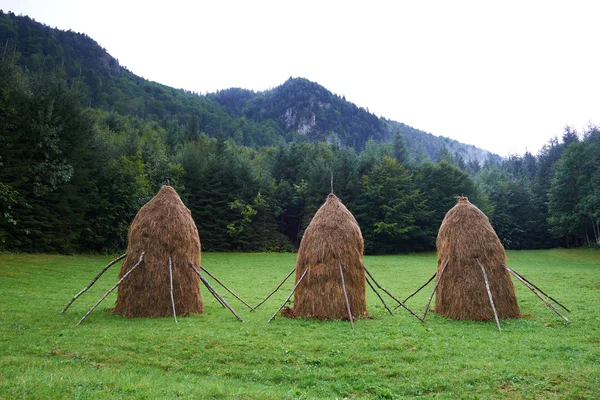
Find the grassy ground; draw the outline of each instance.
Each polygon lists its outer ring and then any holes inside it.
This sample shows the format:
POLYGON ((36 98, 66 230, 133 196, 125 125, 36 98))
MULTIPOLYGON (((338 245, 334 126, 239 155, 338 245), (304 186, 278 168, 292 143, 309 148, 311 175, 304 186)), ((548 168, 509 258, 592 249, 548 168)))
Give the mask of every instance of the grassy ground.
MULTIPOLYGON (((120 265, 113 267, 62 316, 60 310, 113 256, 0 255, 0 398, 249 398, 516 398, 597 398, 600 391, 600 252, 591 250, 509 251, 508 264, 573 310, 568 326, 520 283, 515 283, 521 312, 528 317, 502 322, 503 332, 498 332, 493 322, 450 321, 431 312, 424 325, 401 308, 390 317, 372 292, 368 291, 367 306, 374 319, 357 321, 353 331, 347 321, 325 322, 277 318, 267 325, 267 321, 291 291, 291 280, 261 308, 251 313, 230 296, 225 296, 245 320, 242 324, 202 289, 206 312, 200 316, 181 318, 176 326, 171 318, 127 319, 102 311, 115 303, 114 293, 80 326, 74 325, 115 281, 120 265)), ((251 304, 256 304, 269 293, 294 266, 294 254, 203 254, 203 265, 251 304)), ((435 272, 436 258, 431 254, 367 257, 364 261, 379 283, 402 299, 423 283, 435 272)), ((432 285, 406 303, 421 315, 432 285)))

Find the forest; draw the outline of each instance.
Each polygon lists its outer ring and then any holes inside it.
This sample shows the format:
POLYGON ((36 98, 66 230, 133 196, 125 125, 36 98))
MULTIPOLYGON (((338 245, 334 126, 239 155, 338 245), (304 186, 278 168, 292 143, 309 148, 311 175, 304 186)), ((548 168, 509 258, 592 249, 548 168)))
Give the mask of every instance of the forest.
POLYGON ((364 236, 366 254, 383 254, 434 250, 437 231, 446 212, 455 204, 457 195, 465 195, 486 214, 506 249, 533 249, 600 245, 600 128, 590 125, 583 133, 566 126, 561 137, 550 140, 538 154, 514 155, 504 159, 463 147, 445 139, 430 148, 416 142, 415 129, 376 117, 336 96, 331 98, 335 113, 319 115, 311 132, 298 131, 278 118, 289 109, 301 118, 310 108, 298 106, 312 101, 310 95, 321 88, 305 80, 292 79, 278 89, 293 92, 277 97, 277 91, 259 95, 243 90, 230 90, 204 96, 162 86, 139 78, 122 67, 86 35, 52 29, 29 19, 0 12, 0 219, 0 251, 23 252, 110 252, 126 248, 128 226, 139 209, 165 184, 175 187, 197 223, 203 251, 295 251, 308 223, 331 189, 356 217, 364 236))

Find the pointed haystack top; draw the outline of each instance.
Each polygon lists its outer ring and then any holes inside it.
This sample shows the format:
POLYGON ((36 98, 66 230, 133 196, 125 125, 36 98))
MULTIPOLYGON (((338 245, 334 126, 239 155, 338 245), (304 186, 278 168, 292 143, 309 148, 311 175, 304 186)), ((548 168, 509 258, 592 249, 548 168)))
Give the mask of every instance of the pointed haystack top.
POLYGON ((132 249, 132 244, 135 247, 146 246, 150 244, 154 247, 153 251, 159 251, 171 254, 178 247, 182 247, 194 252, 194 260, 189 260, 196 265, 200 264, 200 240, 196 226, 192 218, 190 210, 185 206, 175 189, 170 186, 163 186, 155 196, 139 210, 130 228, 128 236, 128 254, 132 249))
POLYGON ((314 215, 303 236, 298 253, 298 260, 302 259, 305 263, 309 262, 312 268, 316 268, 320 260, 334 258, 345 264, 362 263, 364 248, 364 242, 361 231, 355 218, 338 198, 333 194, 329 194, 325 202, 314 215))
POLYGON ((461 196, 454 207, 448 211, 439 229, 436 243, 438 252, 443 253, 451 252, 457 257, 463 258, 488 257, 493 256, 497 258, 500 263, 506 263, 504 248, 489 221, 488 217, 478 208, 469 202, 468 198, 461 196))

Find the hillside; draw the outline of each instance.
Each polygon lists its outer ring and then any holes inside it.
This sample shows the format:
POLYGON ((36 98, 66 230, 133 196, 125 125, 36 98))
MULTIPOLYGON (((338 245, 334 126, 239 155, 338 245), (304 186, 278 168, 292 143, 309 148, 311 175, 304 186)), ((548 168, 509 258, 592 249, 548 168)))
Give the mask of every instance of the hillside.
POLYGON ((236 88, 223 90, 205 96, 153 82, 140 77, 125 68, 93 39, 82 33, 54 29, 26 16, 18 16, 0 11, 0 43, 4 57, 11 57, 31 71, 61 69, 67 78, 80 89, 85 105, 135 117, 159 120, 164 126, 176 124, 180 126, 179 133, 170 139, 172 143, 182 142, 203 133, 211 137, 233 138, 238 144, 249 146, 277 145, 292 141, 325 141, 362 150, 370 138, 379 143, 391 141, 396 131, 402 134, 414 159, 436 159, 441 149, 445 148, 467 160, 476 160, 481 163, 490 156, 490 152, 446 138, 435 136, 398 122, 378 117, 335 94, 318 84, 302 78, 290 79, 274 89, 258 93, 236 88))
POLYGON ((304 134, 312 141, 325 141, 362 150, 369 139, 379 142, 390 142, 396 132, 400 132, 404 138, 411 153, 416 160, 429 159, 436 159, 444 147, 451 153, 459 155, 465 160, 477 160, 481 165, 489 157, 500 158, 487 151, 449 138, 436 136, 414 128, 402 123, 379 117, 331 92, 322 86, 303 78, 289 78, 285 83, 271 90, 258 93, 240 88, 222 90, 208 96, 223 106, 229 113, 258 122, 271 119, 277 121, 285 131, 294 131, 304 134))

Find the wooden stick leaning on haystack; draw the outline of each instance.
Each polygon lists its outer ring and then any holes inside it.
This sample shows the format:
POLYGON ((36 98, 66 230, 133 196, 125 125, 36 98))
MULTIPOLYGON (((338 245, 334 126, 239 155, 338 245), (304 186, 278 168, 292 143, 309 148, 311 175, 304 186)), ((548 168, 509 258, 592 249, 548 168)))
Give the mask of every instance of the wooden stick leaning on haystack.
MULTIPOLYGON (((207 288, 212 295, 225 307, 239 320, 243 323, 243 320, 236 312, 227 302, 210 284, 203 276, 197 268, 190 262, 190 267, 194 270, 202 282, 207 288)), ((203 268, 200 266, 201 270, 203 268)))
MULTIPOLYGON (((431 302, 440 282, 446 267, 448 263, 448 261, 446 261, 443 266, 441 270, 434 286, 434 288, 430 296, 428 301, 424 312, 423 319, 424 320, 426 316, 431 302)), ((430 279, 428 282, 432 281, 430 279)), ((437 272, 436 270, 436 274, 437 276, 437 272)))
MULTIPOLYGON (((409 299, 415 295, 424 288, 436 277, 437 273, 437 270, 426 283, 425 283, 414 292, 405 298, 403 302, 406 303, 409 299)), ((393 309, 395 310, 401 306, 399 305, 398 305, 393 309)))
MULTIPOLYGON (((380 300, 390 315, 393 315, 392 311, 389 308, 382 297, 377 291, 371 282, 369 278, 370 277, 365 276, 366 280, 367 283, 380 300)), ((400 307, 400 305, 396 306, 399 307, 400 307)))
POLYGON ((126 257, 127 254, 125 253, 112 261, 103 268, 92 280, 89 284, 72 298, 69 302, 63 309, 60 314, 62 314, 69 308, 74 301, 94 285, 95 282, 113 265, 122 259, 126 257))
POLYGON ((254 309, 242 299, 230 289, 225 285, 217 278, 213 275, 201 265, 200 264, 200 269, 210 276, 212 278, 226 290, 238 300, 252 311, 254 309))
POLYGON ((289 301, 292 296, 306 275, 307 271, 308 273, 308 268, 306 268, 302 274, 298 281, 295 285, 292 291, 286 299, 279 308, 271 317, 267 322, 268 323, 272 321, 275 317, 283 308, 289 301))
POLYGON ((351 328, 354 329, 354 325, 352 313, 348 296, 345 283, 343 271, 341 262, 340 264, 339 262, 339 269, 341 280, 341 284, 346 304, 350 323, 351 324, 351 328))
POLYGON ((491 307, 493 311, 498 330, 500 331, 502 330, 500 324, 497 311, 494 303, 492 294, 491 292, 488 278, 487 273, 482 263, 476 257, 476 260, 480 266, 484 277, 486 290, 488 295, 491 307))
POLYGON ((271 292, 260 302, 255 306, 251 308, 251 312, 255 310, 264 303, 275 293, 276 293, 287 280, 295 271, 295 266, 290 272, 280 283, 275 289, 271 292))
POLYGON ((80 320, 76 325, 80 325, 95 308, 111 293, 138 267, 141 263, 143 259, 145 253, 142 252, 137 263, 123 275, 119 281, 101 297, 98 301, 80 320))
POLYGON ((540 289, 536 286, 524 278, 519 274, 504 264, 501 265, 505 269, 528 288, 553 311, 561 317, 566 323, 570 323, 569 319, 562 314, 539 294, 534 290, 536 289, 553 301, 564 309, 568 312, 571 312, 567 308, 547 294, 540 289))
POLYGON ((177 320, 175 304, 173 289, 173 272, 172 263, 172 259, 169 255, 168 262, 169 260, 169 268, 170 288, 170 294, 172 305, 174 321, 177 325, 177 320))
POLYGON ((416 314, 403 303, 377 282, 367 268, 363 265, 363 267, 369 278, 370 277, 371 278, 377 287, 383 291, 391 298, 398 303, 399 306, 401 306, 411 313, 414 316, 422 322, 424 322, 424 319, 420 317, 416 314))

